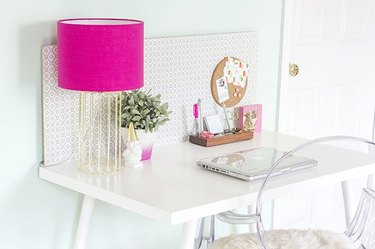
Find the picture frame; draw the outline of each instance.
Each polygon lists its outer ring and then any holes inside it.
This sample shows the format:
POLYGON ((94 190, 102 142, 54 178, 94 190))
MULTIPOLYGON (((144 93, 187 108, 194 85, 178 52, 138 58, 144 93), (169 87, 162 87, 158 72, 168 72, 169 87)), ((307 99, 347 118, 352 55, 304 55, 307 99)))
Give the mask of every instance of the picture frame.
POLYGON ((260 104, 255 104, 251 105, 243 106, 239 107, 239 114, 238 127, 242 130, 247 131, 260 132, 262 129, 262 105, 260 104))

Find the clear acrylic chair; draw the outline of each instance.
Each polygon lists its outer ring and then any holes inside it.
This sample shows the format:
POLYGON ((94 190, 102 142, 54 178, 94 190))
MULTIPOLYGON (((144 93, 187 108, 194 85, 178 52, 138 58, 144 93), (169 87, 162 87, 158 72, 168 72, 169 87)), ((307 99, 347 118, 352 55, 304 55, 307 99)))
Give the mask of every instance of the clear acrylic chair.
MULTIPOLYGON (((294 155, 299 155, 308 156, 314 146, 325 149, 321 146, 335 146, 341 142, 359 144, 368 148, 368 153, 364 153, 372 163, 375 163, 375 143, 365 139, 355 137, 343 136, 335 136, 333 137, 326 137, 309 141, 287 152, 275 162, 262 184, 259 191, 255 214, 246 215, 242 214, 237 214, 231 211, 220 214, 220 219, 232 224, 247 224, 256 223, 257 233, 250 233, 237 235, 233 235, 216 240, 209 248, 212 249, 271 249, 313 249, 317 248, 322 249, 375 249, 375 192, 370 185, 370 177, 367 188, 363 188, 357 210, 351 223, 344 233, 338 233, 316 229, 287 229, 281 230, 265 229, 267 226, 264 221, 262 214, 263 201, 273 181, 279 178, 272 173, 278 168, 287 165, 290 158, 294 155)), ((281 177, 289 177, 285 175, 281 177)), ((298 172, 293 173, 298 175, 298 172)))
POLYGON ((198 225, 197 234, 195 238, 194 249, 203 249, 207 248, 212 244, 215 239, 215 216, 213 215, 211 216, 205 217, 201 219, 198 225))

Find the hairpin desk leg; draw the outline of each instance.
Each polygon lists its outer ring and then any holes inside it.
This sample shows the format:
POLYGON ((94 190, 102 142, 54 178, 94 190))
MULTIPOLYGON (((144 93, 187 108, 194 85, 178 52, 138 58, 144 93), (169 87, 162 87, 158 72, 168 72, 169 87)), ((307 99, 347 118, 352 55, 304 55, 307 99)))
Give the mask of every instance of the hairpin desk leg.
POLYGON ((354 216, 355 208, 355 206, 353 202, 353 190, 352 185, 350 180, 346 180, 341 183, 342 190, 344 203, 345 217, 346 221, 346 225, 347 227, 350 225, 351 221, 354 216))
POLYGON ((76 234, 74 249, 84 249, 85 247, 88 232, 91 220, 91 219, 95 204, 95 198, 89 197, 91 196, 84 195, 79 222, 76 234))
POLYGON ((181 239, 180 245, 180 249, 193 249, 194 247, 195 236, 197 223, 197 220, 193 220, 183 223, 181 239))

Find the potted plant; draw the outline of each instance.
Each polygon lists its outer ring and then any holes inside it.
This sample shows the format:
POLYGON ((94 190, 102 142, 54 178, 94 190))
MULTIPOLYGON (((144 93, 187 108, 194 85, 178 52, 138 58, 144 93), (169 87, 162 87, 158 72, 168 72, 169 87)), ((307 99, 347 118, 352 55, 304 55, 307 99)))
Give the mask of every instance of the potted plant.
POLYGON ((168 102, 162 103, 160 94, 153 96, 150 89, 148 92, 140 90, 125 92, 122 93, 121 122, 122 121, 121 133, 124 141, 126 144, 129 124, 132 122, 136 131, 139 140, 142 146, 142 160, 150 159, 152 152, 156 132, 160 127, 170 120, 168 115, 172 112, 168 110, 168 102))

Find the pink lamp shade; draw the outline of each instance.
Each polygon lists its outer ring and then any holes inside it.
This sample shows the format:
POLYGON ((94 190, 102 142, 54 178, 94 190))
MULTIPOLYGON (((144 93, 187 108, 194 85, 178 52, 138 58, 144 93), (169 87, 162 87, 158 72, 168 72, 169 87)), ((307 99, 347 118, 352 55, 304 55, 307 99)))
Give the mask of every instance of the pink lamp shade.
POLYGON ((144 23, 138 20, 122 19, 94 18, 81 18, 77 19, 67 19, 58 21, 57 25, 58 41, 58 86, 65 89, 81 91, 103 92, 120 91, 142 88, 144 80, 144 23))

